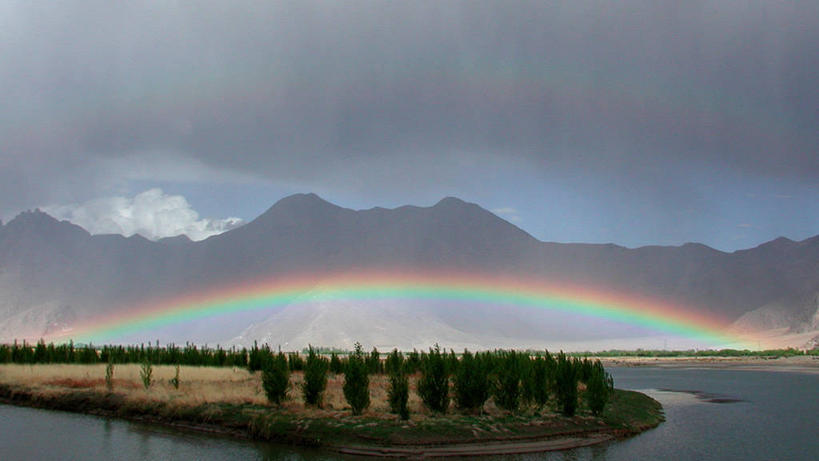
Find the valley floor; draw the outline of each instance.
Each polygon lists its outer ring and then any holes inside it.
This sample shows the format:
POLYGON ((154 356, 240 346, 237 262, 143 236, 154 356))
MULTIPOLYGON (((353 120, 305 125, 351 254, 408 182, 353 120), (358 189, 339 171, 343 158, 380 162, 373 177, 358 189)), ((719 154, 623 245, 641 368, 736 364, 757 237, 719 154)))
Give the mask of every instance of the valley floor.
POLYGON ((115 365, 112 390, 105 385, 105 365, 0 365, 0 400, 6 403, 77 412, 162 424, 183 429, 211 432, 246 438, 324 447, 349 454, 405 457, 485 455, 559 450, 592 444, 631 435, 658 425, 664 418, 659 403, 639 392, 616 390, 602 417, 593 417, 582 404, 577 416, 565 418, 549 407, 538 411, 530 408, 513 415, 498 408, 489 400, 482 414, 466 414, 453 410, 446 415, 432 415, 424 408, 414 390, 415 379, 411 379, 410 405, 411 417, 407 422, 388 412, 386 376, 373 375, 370 382, 371 406, 360 416, 353 417, 342 396, 343 375, 330 375, 323 408, 304 407, 298 386, 303 379, 300 373, 292 373, 289 398, 281 407, 269 405, 262 390, 260 376, 237 368, 181 367, 179 389, 169 383, 175 372, 174 366, 155 366, 153 374, 154 382, 147 391, 142 385, 138 365, 115 365))

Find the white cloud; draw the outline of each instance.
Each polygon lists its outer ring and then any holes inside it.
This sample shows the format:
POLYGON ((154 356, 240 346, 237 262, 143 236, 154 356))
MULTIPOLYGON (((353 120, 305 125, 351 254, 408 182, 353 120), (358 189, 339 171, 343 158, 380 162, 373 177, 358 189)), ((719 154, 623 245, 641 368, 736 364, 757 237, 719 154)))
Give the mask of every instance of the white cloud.
POLYGON ((192 240, 201 240, 213 235, 219 234, 242 224, 242 220, 238 218, 213 219, 201 218, 182 195, 167 195, 160 189, 154 188, 145 191, 131 198, 120 196, 101 198, 88 201, 84 203, 43 207, 44 211, 59 219, 65 219, 84 228, 93 234, 121 234, 127 236, 138 234, 152 240, 185 234, 192 240))
POLYGON ((517 209, 510 207, 500 207, 502 208, 497 208, 490 210, 495 214, 511 222, 517 223, 522 220, 518 213, 517 209))

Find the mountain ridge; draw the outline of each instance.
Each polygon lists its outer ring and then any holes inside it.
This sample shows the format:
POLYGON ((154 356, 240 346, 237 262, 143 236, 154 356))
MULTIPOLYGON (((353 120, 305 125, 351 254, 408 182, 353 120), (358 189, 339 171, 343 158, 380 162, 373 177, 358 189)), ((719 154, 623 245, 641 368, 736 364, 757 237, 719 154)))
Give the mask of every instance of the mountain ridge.
MULTIPOLYGON (((412 267, 486 272, 501 275, 523 274, 635 293, 685 305, 728 323, 744 318, 745 323, 767 324, 798 330, 811 322, 816 310, 812 300, 819 291, 819 235, 798 242, 780 237, 752 248, 727 253, 692 241, 678 246, 646 246, 629 248, 613 244, 594 244, 542 242, 511 223, 478 205, 449 196, 428 207, 405 206, 389 209, 378 207, 356 211, 330 203, 315 194, 296 194, 277 201, 257 218, 239 227, 198 242, 179 236, 152 242, 140 236, 91 235, 80 227, 38 211, 22 213, 0 227, 0 334, 0 339, 8 340, 25 325, 35 332, 53 329, 139 303, 197 291, 203 287, 235 283, 284 273, 412 267), (762 308, 758 315, 748 314, 762 308)), ((439 331, 466 331, 458 317, 432 310, 428 312, 429 324, 440 325, 439 331)), ((469 326, 470 345, 484 331, 488 336, 492 325, 469 326)), ((250 327, 235 327, 236 335, 250 327)), ((328 314, 316 318, 336 318, 328 314)))

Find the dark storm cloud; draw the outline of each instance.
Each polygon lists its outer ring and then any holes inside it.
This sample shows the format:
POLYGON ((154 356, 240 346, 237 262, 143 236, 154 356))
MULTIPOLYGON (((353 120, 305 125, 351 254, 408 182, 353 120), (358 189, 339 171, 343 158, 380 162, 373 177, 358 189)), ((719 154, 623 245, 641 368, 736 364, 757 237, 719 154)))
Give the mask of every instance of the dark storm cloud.
POLYGON ((107 2, 7 3, 0 7, 0 123, 0 213, 63 198, 82 197, 112 186, 129 167, 128 160, 167 151, 170 158, 268 179, 353 185, 371 193, 385 187, 413 188, 445 181, 470 162, 463 157, 499 168, 510 163, 541 171, 544 176, 577 176, 658 197, 659 205, 687 201, 689 176, 701 170, 731 170, 741 175, 771 177, 815 184, 819 171, 819 96, 816 83, 819 79, 819 3, 672 1, 655 2, 573 1, 546 5, 542 2, 148 2, 126 5, 107 2))

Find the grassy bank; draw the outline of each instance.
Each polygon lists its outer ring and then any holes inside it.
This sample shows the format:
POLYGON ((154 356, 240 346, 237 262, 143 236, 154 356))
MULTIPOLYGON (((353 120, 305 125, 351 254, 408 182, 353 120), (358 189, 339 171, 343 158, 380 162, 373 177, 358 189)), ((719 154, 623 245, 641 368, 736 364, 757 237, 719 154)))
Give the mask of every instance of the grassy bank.
MULTIPOLYGON (((537 410, 531 408, 514 413, 501 410, 490 399, 480 414, 465 414, 452 409, 446 415, 432 414, 423 405, 414 392, 410 393, 411 418, 405 421, 390 413, 387 398, 387 377, 376 375, 370 381, 371 406, 361 416, 353 416, 343 397, 343 375, 330 375, 322 408, 305 406, 298 397, 303 375, 295 372, 291 377, 290 397, 280 406, 267 404, 259 374, 236 368, 181 367, 179 388, 175 388, 170 381, 175 375, 175 366, 154 366, 153 382, 149 389, 144 389, 137 365, 115 365, 111 391, 105 383, 105 365, 1 365, 0 370, 0 399, 8 403, 108 416, 228 434, 243 437, 304 445, 334 447, 421 447, 467 445, 477 447, 488 444, 517 443, 549 439, 576 438, 578 447, 591 439, 587 437, 607 435, 599 440, 630 435, 657 425, 663 420, 660 404, 641 393, 617 390, 603 414, 596 418, 582 405, 575 417, 562 417, 551 404, 537 410)), ((410 384, 414 391, 416 377, 411 377, 410 384)))

